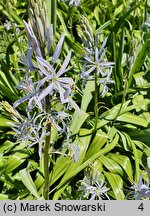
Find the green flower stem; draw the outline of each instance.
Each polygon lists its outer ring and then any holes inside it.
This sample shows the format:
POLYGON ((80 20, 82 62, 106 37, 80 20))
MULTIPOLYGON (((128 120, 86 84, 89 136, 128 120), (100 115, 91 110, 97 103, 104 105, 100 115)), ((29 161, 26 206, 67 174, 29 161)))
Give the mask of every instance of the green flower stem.
MULTIPOLYGON (((47 137, 45 139, 44 154, 44 170, 45 182, 44 186, 43 195, 46 201, 47 200, 49 199, 49 184, 50 186, 49 181, 49 151, 50 147, 51 133, 51 124, 50 120, 47 121, 46 130, 46 134, 49 134, 45 136, 47 137)), ((49 96, 48 94, 45 98, 46 102, 46 113, 50 112, 51 107, 50 98, 49 100, 49 96)))
POLYGON ((98 92, 97 77, 97 70, 95 70, 95 85, 94 100, 94 107, 95 121, 94 129, 94 133, 95 135, 97 130, 98 116, 98 92))
MULTIPOLYGON (((51 124, 50 119, 47 123, 46 128, 46 134, 49 133, 49 135, 47 135, 45 139, 44 154, 44 171, 45 181, 43 195, 46 200, 50 199, 49 198, 50 181, 49 178, 49 162, 50 164, 49 155, 50 144, 51 136, 51 124)), ((57 0, 48 0, 47 2, 46 0, 47 6, 50 6, 50 8, 48 8, 48 12, 49 18, 50 23, 53 24, 53 34, 55 38, 56 27, 57 19, 57 0), (50 11, 51 13, 51 18, 50 15, 50 11)), ((48 94, 45 98, 46 102, 46 113, 49 113, 51 109, 51 105, 50 100, 48 94)), ((46 85, 45 89, 47 87, 47 83, 46 85)))
MULTIPOLYGON (((45 181, 43 195, 46 200, 50 199, 49 198, 49 155, 50 139, 50 135, 48 136, 46 136, 45 144, 44 149, 44 171, 45 181)), ((51 126, 49 122, 47 125, 47 131, 50 131, 51 130, 51 126)))

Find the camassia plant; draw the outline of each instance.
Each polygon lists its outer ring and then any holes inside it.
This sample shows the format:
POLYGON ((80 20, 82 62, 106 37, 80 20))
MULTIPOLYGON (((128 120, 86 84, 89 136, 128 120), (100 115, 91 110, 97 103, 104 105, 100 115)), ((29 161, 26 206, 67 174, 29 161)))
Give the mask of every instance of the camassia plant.
POLYGON ((44 174, 44 180, 43 197, 48 200, 49 196, 49 170, 51 161, 53 161, 53 155, 55 151, 52 140, 52 135, 54 129, 59 137, 62 133, 66 134, 65 143, 65 149, 72 149, 72 153, 71 158, 74 158, 74 151, 78 151, 78 147, 70 143, 70 136, 69 125, 71 121, 71 116, 68 110, 74 108, 78 110, 78 114, 80 115, 80 111, 77 105, 72 99, 73 95, 74 82, 72 78, 64 75, 72 68, 69 65, 71 57, 71 50, 67 53, 63 60, 59 58, 62 50, 65 37, 63 33, 54 49, 54 28, 53 24, 47 24, 47 14, 45 2, 38 4, 33 1, 29 12, 34 13, 37 17, 31 15, 31 20, 27 23, 24 21, 25 28, 28 40, 28 51, 27 58, 23 53, 22 58, 23 63, 26 67, 25 75, 21 81, 17 88, 26 94, 14 103, 14 108, 18 107, 21 104, 26 101, 27 102, 26 111, 26 117, 19 118, 17 124, 12 125, 18 140, 25 142, 28 148, 38 143, 40 160, 43 158, 44 174), (38 8, 40 14, 37 14, 34 10, 35 4, 38 8), (40 13, 40 6, 42 7, 42 11, 40 13), (33 64, 33 53, 35 61, 33 64))
MULTIPOLYGON (((7 3, 8 14, 14 14, 10 17, 11 25, 15 31, 14 20, 20 23, 22 31, 19 35, 14 32, 15 38, 11 44, 12 49, 17 46, 21 56, 17 57, 17 64, 12 67, 17 71, 14 75, 6 73, 5 77, 1 75, 7 86, 0 85, 0 89, 2 93, 1 112, 0 118, 3 124, 0 128, 9 138, 0 146, 1 157, 0 164, 0 183, 2 187, 0 194, 0 199, 77 199, 90 200, 113 199, 117 200, 132 199, 150 199, 150 193, 149 185, 150 179, 150 170, 149 159, 150 155, 149 134, 150 115, 149 110, 149 83, 144 70, 148 73, 149 57, 147 50, 149 43, 149 17, 143 19, 142 12, 150 7, 142 1, 132 1, 129 6, 122 0, 120 4, 115 1, 90 1, 68 0, 64 1, 58 0, 51 1, 47 0, 30 0, 28 7, 28 19, 20 20, 13 10, 11 5, 7 3), (139 30, 131 34, 131 32, 140 27, 135 25, 134 19, 138 20, 142 32, 139 30), (25 33, 26 42, 19 39, 25 33), (133 41, 140 46, 133 48, 133 41), (4 96, 8 90, 8 102, 4 96), (137 14, 140 14, 138 19, 137 14)), ((10 55, 9 51, 6 56, 6 66, 10 55)), ((1 67, 2 73, 4 73, 4 67, 1 67)))

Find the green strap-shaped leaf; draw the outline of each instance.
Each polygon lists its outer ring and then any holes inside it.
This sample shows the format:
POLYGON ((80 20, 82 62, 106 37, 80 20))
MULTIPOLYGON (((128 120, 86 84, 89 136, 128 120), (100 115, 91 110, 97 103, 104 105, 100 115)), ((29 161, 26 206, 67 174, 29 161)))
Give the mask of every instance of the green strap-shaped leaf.
POLYGON ((138 130, 130 131, 129 134, 132 139, 136 139, 141 141, 145 143, 150 147, 150 129, 149 128, 147 129, 138 131, 140 130, 138 130))
POLYGON ((10 156, 8 160, 5 164, 5 174, 6 174, 10 173, 22 164, 22 163, 26 160, 21 157, 17 156, 17 154, 15 155, 10 156))
POLYGON ((8 119, 1 115, 0 116, 0 129, 6 128, 10 128, 11 127, 9 123, 9 122, 14 123, 12 120, 8 119))
POLYGON ((59 157, 55 164, 54 168, 50 175, 50 185, 51 185, 55 182, 66 172, 68 168, 70 163, 71 163, 71 159, 67 157, 62 156, 60 157, 59 157))
POLYGON ((81 110, 85 111, 85 113, 87 109, 89 104, 92 99, 93 95, 92 97, 92 93, 95 89, 94 81, 88 81, 85 88, 82 98, 81 105, 81 110))
POLYGON ((86 154, 86 159, 88 159, 98 151, 101 149, 108 139, 108 135, 103 132, 99 130, 98 132, 97 130, 97 132, 93 140, 93 141, 90 146, 87 153, 86 154))
POLYGON ((131 163, 129 157, 127 157, 127 156, 114 153, 108 153, 108 154, 107 156, 117 162, 124 170, 131 181, 133 181, 133 172, 131 163))
POLYGON ((36 197, 39 198, 39 196, 37 190, 33 181, 31 177, 29 171, 28 173, 27 169, 24 169, 19 172, 19 173, 22 181, 27 188, 30 192, 32 194, 36 197))
POLYGON ((114 193, 116 200, 124 200, 125 198, 125 196, 123 192, 123 182, 122 178, 118 175, 113 173, 105 172, 104 173, 114 193))
POLYGON ((138 151, 136 147, 136 146, 133 141, 129 136, 128 134, 124 133, 125 136, 129 145, 131 146, 133 152, 135 164, 135 175, 134 179, 135 183, 139 183, 138 182, 140 176, 140 172, 139 163, 138 151))
MULTIPOLYGON (((126 114, 126 113, 131 111, 135 109, 139 109, 139 108, 147 105, 150 104, 150 100, 148 99, 144 99, 144 97, 142 101, 141 99, 138 104, 135 104, 128 106, 131 101, 129 101, 129 100, 124 103, 123 105, 119 104, 118 104, 111 109, 105 112, 101 115, 100 114, 100 119, 111 120, 115 119, 117 114, 118 114, 118 112, 120 108, 120 106, 122 106, 121 111, 120 109, 119 116, 118 115, 117 120, 119 120, 118 118, 124 114, 126 114)), ((147 121, 143 121, 144 124, 143 125, 147 126, 147 121)))
POLYGON ((106 156, 103 155, 98 158, 101 162, 106 168, 107 169, 111 172, 113 173, 120 174, 122 177, 123 175, 123 171, 121 167, 117 162, 116 164, 116 161, 106 156))
POLYGON ((79 43, 75 42, 73 38, 72 38, 70 34, 67 34, 66 37, 66 41, 70 48, 72 49, 77 53, 83 55, 84 54, 84 50, 83 49, 80 45, 79 43))
POLYGON ((113 29, 114 32, 117 33, 121 26, 123 21, 134 11, 142 4, 143 4, 143 1, 139 1, 137 4, 133 3, 132 5, 134 6, 130 7, 130 9, 126 11, 123 15, 123 16, 120 17, 119 20, 118 19, 113 29))
POLYGON ((7 87, 0 83, 0 91, 3 95, 8 97, 11 101, 16 101, 18 98, 18 96, 14 93, 7 87))
POLYGON ((128 113, 123 114, 117 117, 116 121, 120 121, 129 123, 142 126, 145 127, 149 126, 148 125, 148 124, 147 120, 141 117, 128 112, 128 113))
POLYGON ((42 187, 44 183, 45 179, 44 181, 44 158, 43 156, 39 162, 39 172, 37 172, 37 177, 35 181, 34 182, 35 185, 37 189, 41 188, 41 192, 43 190, 42 187))
POLYGON ((17 15, 16 11, 14 11, 12 6, 11 5, 9 1, 5 2, 8 4, 6 4, 7 8, 7 13, 9 16, 11 18, 17 22, 17 23, 21 25, 22 28, 24 26, 23 23, 22 19, 17 15))
POLYGON ((110 20, 106 22, 96 30, 96 34, 100 34, 103 30, 104 29, 110 25, 111 24, 111 20, 110 20))
POLYGON ((3 154, 9 152, 11 148, 12 149, 15 145, 16 144, 10 141, 11 140, 7 140, 1 145, 0 146, 0 151, 2 156, 3 154))
POLYGON ((80 115, 76 110, 73 115, 73 120, 70 127, 70 130, 72 134, 73 135, 78 133, 82 125, 89 115, 85 112, 81 110, 80 113, 80 115))

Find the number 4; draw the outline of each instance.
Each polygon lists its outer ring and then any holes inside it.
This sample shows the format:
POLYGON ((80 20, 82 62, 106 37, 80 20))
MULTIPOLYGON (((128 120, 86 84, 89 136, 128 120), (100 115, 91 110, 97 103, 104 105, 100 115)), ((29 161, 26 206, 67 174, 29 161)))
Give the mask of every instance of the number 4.
POLYGON ((144 209, 143 203, 141 203, 138 208, 139 210, 143 211, 144 209))

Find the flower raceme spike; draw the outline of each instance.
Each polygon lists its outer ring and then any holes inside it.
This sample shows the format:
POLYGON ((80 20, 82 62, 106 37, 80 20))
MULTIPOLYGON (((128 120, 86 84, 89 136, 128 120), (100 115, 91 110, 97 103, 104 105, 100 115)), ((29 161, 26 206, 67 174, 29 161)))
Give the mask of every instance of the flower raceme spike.
POLYGON ((98 37, 96 34, 95 40, 93 44, 93 46, 91 42, 90 44, 85 41, 83 43, 85 44, 85 48, 86 53, 83 57, 83 62, 84 62, 81 74, 81 78, 83 78, 83 83, 85 83, 87 79, 88 80, 94 80, 95 75, 95 71, 96 69, 97 79, 98 80, 97 85, 101 84, 102 86, 103 84, 103 90, 101 94, 103 97, 108 91, 108 89, 107 84, 114 83, 114 81, 109 77, 111 77, 112 69, 114 65, 114 62, 108 62, 106 58, 105 59, 107 49, 105 47, 107 40, 106 38, 100 48, 98 48, 98 37))
POLYGON ((57 73, 56 72, 52 65, 42 58, 38 57, 37 58, 38 65, 41 72, 43 73, 44 77, 38 84, 38 87, 41 87, 46 81, 48 84, 48 86, 42 91, 37 100, 37 104, 38 103, 47 95, 51 95, 55 92, 59 93, 60 99, 62 104, 64 103, 66 98, 72 93, 72 87, 74 84, 73 79, 68 77, 62 77, 60 76, 67 72, 67 71, 71 69, 66 67, 68 66, 71 56, 71 50, 66 57, 63 63, 61 68, 59 69, 57 73))
POLYGON ((29 7, 28 14, 30 22, 30 23, 34 32, 34 33, 38 39, 40 46, 42 50, 43 51, 47 51, 44 49, 47 48, 48 53, 47 53, 48 55, 50 50, 48 46, 49 41, 50 43, 49 39, 53 39, 53 25, 50 25, 51 22, 50 22, 48 14, 49 9, 45 0, 29 0, 29 7), (46 48, 46 43, 47 43, 47 47, 46 48))
POLYGON ((98 74, 102 76, 103 77, 107 76, 108 72, 108 69, 112 69, 114 62, 107 62, 105 58, 104 57, 106 53, 106 48, 104 48, 105 43, 106 45, 106 39, 103 43, 101 48, 99 50, 98 47, 96 47, 92 50, 86 49, 84 50, 87 51, 87 55, 85 55, 83 56, 84 60, 84 68, 87 68, 87 70, 83 71, 82 72, 83 77, 88 77, 96 68, 98 73, 98 74))

